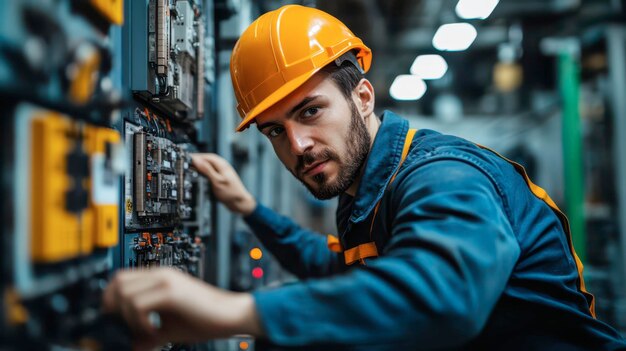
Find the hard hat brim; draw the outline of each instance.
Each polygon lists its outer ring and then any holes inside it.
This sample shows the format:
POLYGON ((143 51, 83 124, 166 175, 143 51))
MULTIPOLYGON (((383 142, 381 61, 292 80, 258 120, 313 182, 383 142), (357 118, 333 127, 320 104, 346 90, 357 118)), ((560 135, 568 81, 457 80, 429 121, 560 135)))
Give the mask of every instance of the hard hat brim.
POLYGON ((306 73, 286 83, 252 109, 237 127, 235 132, 240 132, 248 128, 250 124, 254 122, 255 118, 266 110, 280 101, 296 90, 315 74, 320 71, 322 67, 306 73))
MULTIPOLYGON (((266 110, 286 97, 297 89, 309 79, 320 71, 324 67, 335 59, 331 57, 319 67, 313 70, 307 72, 287 82, 254 107, 243 119, 241 123, 236 127, 236 132, 240 132, 248 128, 251 123, 253 123, 255 118, 266 110)), ((366 45, 361 44, 360 50, 364 51, 363 62, 363 72, 368 72, 371 64, 371 51, 366 45)), ((337 57, 354 48, 348 47, 338 54, 337 57)))

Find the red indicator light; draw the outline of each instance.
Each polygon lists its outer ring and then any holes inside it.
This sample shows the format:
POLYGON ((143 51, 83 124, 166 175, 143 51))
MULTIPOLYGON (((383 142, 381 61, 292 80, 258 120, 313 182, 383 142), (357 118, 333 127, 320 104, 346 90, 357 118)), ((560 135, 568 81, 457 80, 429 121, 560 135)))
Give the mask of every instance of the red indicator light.
POLYGON ((252 270, 252 276, 256 279, 261 279, 263 277, 264 273, 262 268, 258 267, 257 267, 252 270))

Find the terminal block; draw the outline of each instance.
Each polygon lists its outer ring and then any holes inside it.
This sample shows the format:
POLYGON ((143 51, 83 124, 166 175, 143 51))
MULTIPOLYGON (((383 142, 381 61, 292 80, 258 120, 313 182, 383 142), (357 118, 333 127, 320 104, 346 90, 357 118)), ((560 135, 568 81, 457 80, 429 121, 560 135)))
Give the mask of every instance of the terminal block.
POLYGON ((132 253, 128 263, 129 267, 140 269, 147 269, 155 267, 173 267, 202 279, 204 278, 205 247, 199 237, 193 238, 186 233, 178 231, 168 233, 156 232, 147 232, 139 233, 133 236, 129 246, 132 253))

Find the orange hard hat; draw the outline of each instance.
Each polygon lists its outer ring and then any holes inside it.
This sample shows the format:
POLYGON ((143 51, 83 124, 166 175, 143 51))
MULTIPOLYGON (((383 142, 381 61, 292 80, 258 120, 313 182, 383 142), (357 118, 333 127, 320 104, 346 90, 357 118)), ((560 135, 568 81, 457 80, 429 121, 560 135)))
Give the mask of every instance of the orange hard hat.
POLYGON ((340 21, 334 17, 318 9, 295 5, 286 5, 276 10, 266 13, 253 22, 244 32, 235 45, 231 58, 230 68, 232 81, 238 104, 237 109, 243 120, 235 130, 241 131, 248 127, 258 115, 294 91, 322 68, 352 50, 363 72, 368 72, 372 60, 371 50, 340 21))

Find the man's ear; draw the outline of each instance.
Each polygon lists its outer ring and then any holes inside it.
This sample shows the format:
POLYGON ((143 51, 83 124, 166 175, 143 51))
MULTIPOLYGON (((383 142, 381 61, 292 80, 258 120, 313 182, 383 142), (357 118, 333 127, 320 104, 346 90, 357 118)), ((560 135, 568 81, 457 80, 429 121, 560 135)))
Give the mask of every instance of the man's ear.
POLYGON ((360 81, 354 89, 353 92, 353 96, 357 107, 362 116, 366 118, 374 112, 375 99, 375 95, 373 86, 367 79, 363 78, 360 81))

